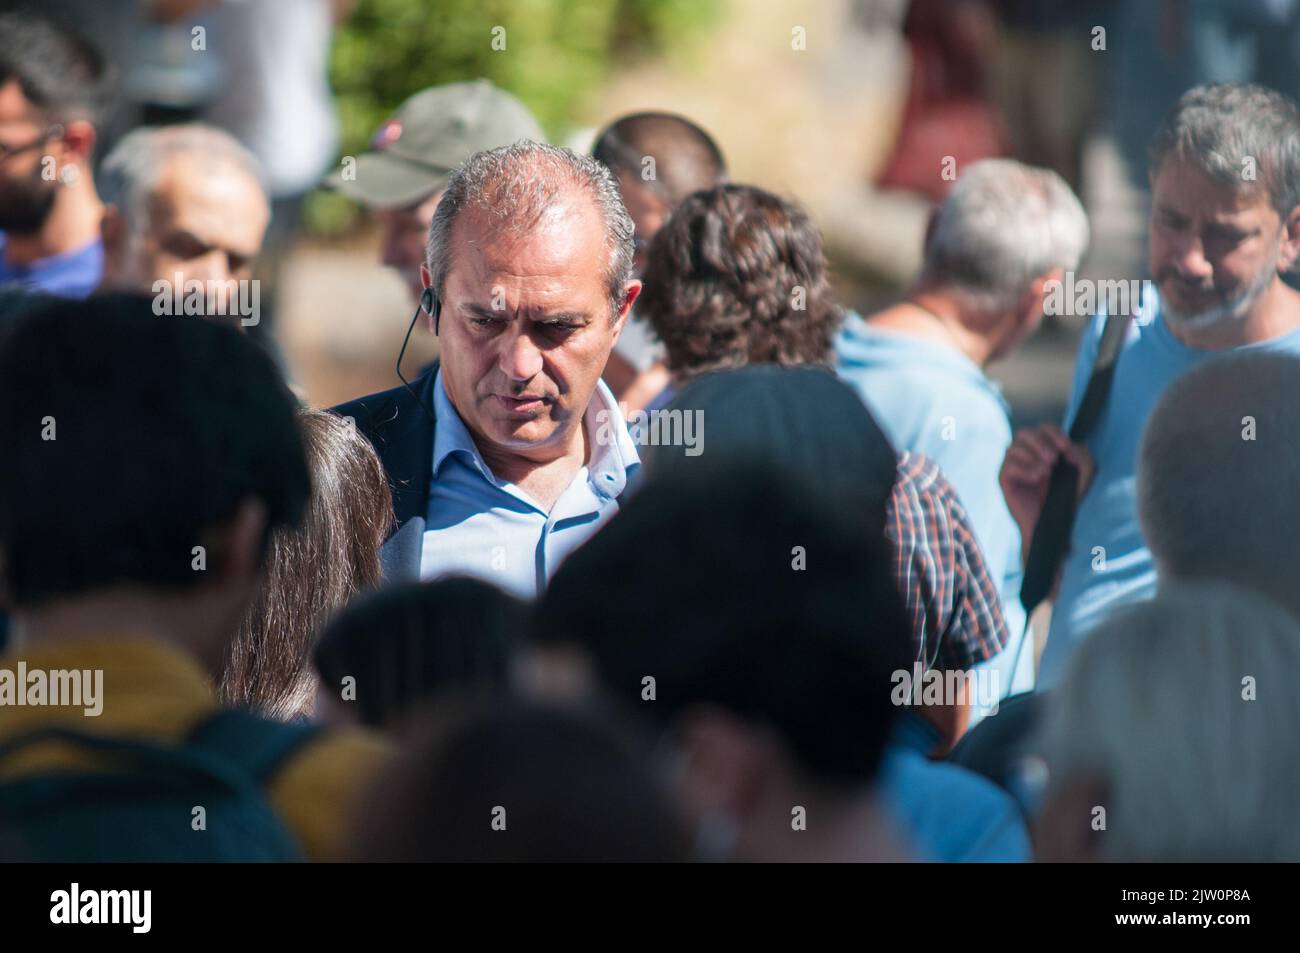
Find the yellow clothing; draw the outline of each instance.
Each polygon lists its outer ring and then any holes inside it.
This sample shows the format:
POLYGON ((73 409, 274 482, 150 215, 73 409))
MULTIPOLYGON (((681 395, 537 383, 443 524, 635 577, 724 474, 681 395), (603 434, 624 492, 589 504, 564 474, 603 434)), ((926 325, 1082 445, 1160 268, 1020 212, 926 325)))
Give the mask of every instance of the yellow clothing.
MULTIPOLYGON (((59 727, 94 735, 178 744, 220 707, 214 690, 196 661, 176 648, 159 641, 139 638, 108 638, 96 640, 29 646, 0 656, 0 670, 17 671, 20 659, 32 670, 103 670, 101 714, 88 717, 84 706, 20 706, 0 703, 0 742, 38 728, 59 727)), ((356 799, 374 779, 389 750, 379 738, 363 731, 353 729, 323 733, 291 756, 266 787, 267 800, 298 839, 305 856, 312 861, 339 859, 356 799)), ((57 742, 47 742, 18 753, 0 766, 0 778, 60 768, 82 769, 94 765, 97 755, 57 742)))

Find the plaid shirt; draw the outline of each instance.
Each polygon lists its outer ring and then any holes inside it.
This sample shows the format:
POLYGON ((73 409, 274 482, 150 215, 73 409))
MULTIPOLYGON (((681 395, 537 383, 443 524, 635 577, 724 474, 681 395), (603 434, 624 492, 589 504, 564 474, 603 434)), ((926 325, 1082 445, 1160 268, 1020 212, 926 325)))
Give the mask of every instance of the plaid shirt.
POLYGON ((997 654, 1010 640, 997 588, 989 573, 966 511, 955 490, 932 460, 920 453, 903 452, 899 458, 896 481, 887 511, 886 536, 893 550, 894 574, 911 620, 914 650, 926 669, 966 669, 997 654))

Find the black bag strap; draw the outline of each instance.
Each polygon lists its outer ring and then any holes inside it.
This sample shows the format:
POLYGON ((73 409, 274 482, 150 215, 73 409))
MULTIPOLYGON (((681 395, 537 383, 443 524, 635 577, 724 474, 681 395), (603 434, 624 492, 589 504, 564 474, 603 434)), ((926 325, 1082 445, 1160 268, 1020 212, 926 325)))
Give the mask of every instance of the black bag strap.
MULTIPOLYGON (((1026 562, 1020 596, 1028 615, 1050 594, 1070 540, 1078 501, 1078 470, 1063 457, 1058 459, 1051 474, 1048 491, 1042 511, 1035 527, 1026 562)), ((1098 353, 1082 398, 1069 430, 1070 441, 1083 443, 1096 426, 1109 399, 1117 359, 1131 319, 1128 315, 1109 315, 1098 346, 1098 353)))

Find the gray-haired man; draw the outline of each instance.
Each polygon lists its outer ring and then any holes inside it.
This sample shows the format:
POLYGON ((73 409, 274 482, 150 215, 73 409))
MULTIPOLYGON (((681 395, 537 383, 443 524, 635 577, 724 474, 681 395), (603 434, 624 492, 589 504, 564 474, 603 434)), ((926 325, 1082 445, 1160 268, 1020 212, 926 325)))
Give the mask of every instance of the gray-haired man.
POLYGON ((393 486, 397 529, 383 552, 386 578, 430 578, 451 573, 472 574, 528 597, 538 591, 563 557, 617 511, 618 499, 639 462, 614 398, 599 378, 642 283, 632 278, 633 226, 612 176, 602 164, 564 149, 525 141, 476 154, 451 176, 432 223, 424 266, 422 307, 441 343, 441 360, 412 385, 355 400, 335 410, 352 418, 375 446, 393 486))
POLYGON ((100 190, 107 204, 101 228, 105 247, 104 288, 153 293, 158 313, 199 313, 239 327, 253 326, 260 318, 257 286, 251 282, 252 266, 260 251, 271 213, 256 158, 230 135, 212 126, 188 124, 137 129, 125 136, 105 159, 99 174, 100 190))
MULTIPOLYGON (((1079 504, 1039 678, 1047 686, 1057 681, 1075 645, 1117 604, 1149 597, 1155 591, 1156 571, 1138 522, 1135 503, 1137 449, 1143 426, 1163 391, 1179 374, 1218 354, 1243 348, 1300 352, 1300 295, 1280 278, 1300 256, 1300 114, 1290 98, 1258 86, 1226 84, 1194 88, 1185 94, 1157 131, 1150 153, 1152 212, 1149 227, 1149 270, 1159 295, 1149 291, 1120 348, 1108 402, 1086 442, 1098 471, 1079 504)), ((1026 536, 1031 534, 1044 502, 1052 467, 1061 453, 1079 455, 1060 429, 1049 425, 1020 432, 1008 451, 1001 478, 1007 502, 1026 536)), ((1098 318, 1087 331, 1080 349, 1067 423, 1076 414, 1098 350, 1104 319, 1098 318)), ((1200 460, 1189 458, 1184 479, 1195 481, 1200 460)))
MULTIPOLYGON (((996 673, 1001 695, 1033 687, 1033 649, 1023 648, 1025 614, 1020 603, 1021 537, 999 489, 998 472, 1012 436, 1005 400, 983 368, 1017 348, 1040 322, 1049 285, 1077 266, 1090 237, 1087 219, 1078 200, 1058 174, 1008 160, 985 160, 967 166, 932 220, 927 237, 923 267, 917 283, 904 301, 865 319, 849 316, 835 345, 840 373, 859 390, 897 449, 923 453, 938 463, 965 503, 990 572, 998 584, 1011 641, 1001 654, 978 666, 996 673)), ((988 710, 974 710, 976 719, 988 710)))

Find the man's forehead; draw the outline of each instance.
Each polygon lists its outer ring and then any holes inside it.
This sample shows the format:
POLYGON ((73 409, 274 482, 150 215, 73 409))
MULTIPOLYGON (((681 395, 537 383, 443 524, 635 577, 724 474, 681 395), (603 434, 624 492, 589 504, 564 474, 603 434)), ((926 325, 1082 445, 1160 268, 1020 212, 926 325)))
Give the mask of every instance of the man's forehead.
POLYGON ((269 221, 270 210, 259 184, 240 169, 227 165, 213 165, 205 170, 202 163, 184 162, 167 162, 162 169, 151 198, 155 215, 170 221, 174 227, 185 228, 204 240, 227 245, 246 254, 255 254, 260 246, 263 233, 269 221))
POLYGON ((41 111, 26 98, 17 79, 0 82, 0 124, 40 123, 42 119, 41 111))
POLYGON ((1235 218, 1251 212, 1272 210, 1269 196, 1262 183, 1255 187, 1235 186, 1216 179, 1203 170, 1183 160, 1172 157, 1164 162, 1153 181, 1153 197, 1157 206, 1207 218, 1235 218))
POLYGON ((238 207, 242 210, 253 207, 269 212, 265 195, 257 181, 242 170, 228 163, 212 163, 179 156, 166 161, 161 168, 152 195, 160 204, 178 214, 190 210, 208 211, 219 207, 227 210, 226 215, 232 219, 237 217, 228 213, 231 208, 238 207))
POLYGON ((602 283, 607 260, 605 240, 599 217, 593 209, 570 206, 550 210, 532 227, 517 233, 506 223, 487 223, 481 214, 467 214, 458 220, 453 238, 453 270, 461 263, 476 282, 492 279, 507 285, 526 283, 545 285, 551 280, 566 282, 589 280, 602 283))

